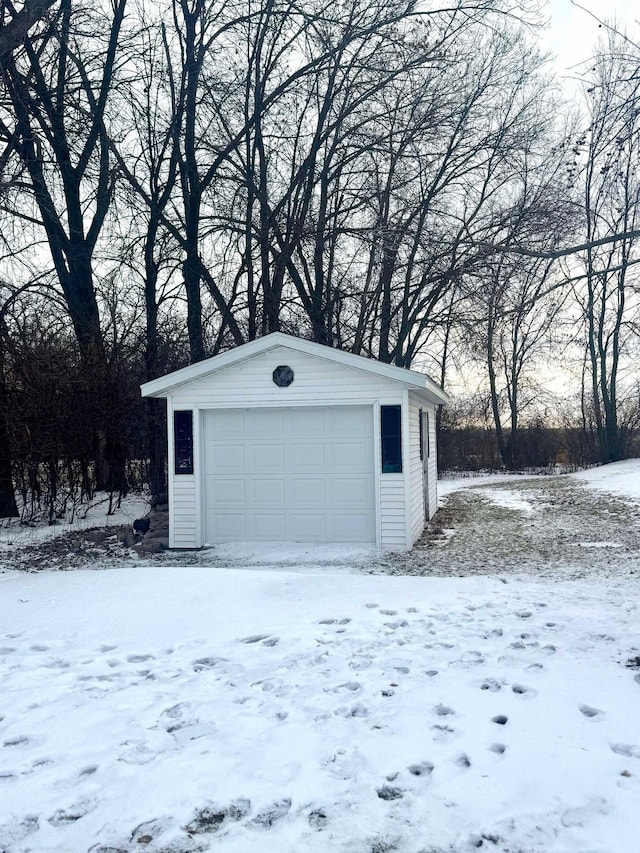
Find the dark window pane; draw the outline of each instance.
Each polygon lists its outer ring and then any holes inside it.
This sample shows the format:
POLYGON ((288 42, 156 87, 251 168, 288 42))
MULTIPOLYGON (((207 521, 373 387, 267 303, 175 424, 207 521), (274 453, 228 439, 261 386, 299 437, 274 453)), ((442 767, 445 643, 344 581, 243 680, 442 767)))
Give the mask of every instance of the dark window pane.
POLYGON ((427 448, 427 457, 431 456, 430 455, 430 430, 429 417, 429 413, 426 413, 426 434, 427 442, 426 440, 427 448))
POLYGON ((174 438, 175 474, 193 474, 193 415, 192 411, 176 411, 174 414, 174 438))
POLYGON ((419 411, 419 454, 421 462, 424 458, 424 418, 423 411, 421 408, 419 411))
POLYGON ((381 406, 381 436, 382 458, 382 473, 402 473, 401 411, 401 405, 381 406))

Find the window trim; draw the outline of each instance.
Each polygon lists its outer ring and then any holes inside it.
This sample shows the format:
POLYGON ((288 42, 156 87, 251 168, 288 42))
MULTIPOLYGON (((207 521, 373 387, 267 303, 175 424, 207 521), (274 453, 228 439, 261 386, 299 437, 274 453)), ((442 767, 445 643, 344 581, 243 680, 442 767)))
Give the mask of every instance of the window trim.
POLYGON ((173 412, 174 446, 174 472, 175 476, 193 475, 194 471, 194 447, 193 424, 193 410, 177 410, 173 412))
POLYGON ((381 474, 395 474, 403 472, 402 430, 402 404, 380 405, 380 432, 381 454, 381 474), (389 416, 393 417, 394 424, 389 423, 389 416), (391 425, 394 429, 388 429, 391 425))

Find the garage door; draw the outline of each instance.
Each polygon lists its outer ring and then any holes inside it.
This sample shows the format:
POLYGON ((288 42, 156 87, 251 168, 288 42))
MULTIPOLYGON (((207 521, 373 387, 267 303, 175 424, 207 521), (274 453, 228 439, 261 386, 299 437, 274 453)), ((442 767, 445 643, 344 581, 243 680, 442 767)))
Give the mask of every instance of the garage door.
POLYGON ((375 542, 373 421, 371 408, 362 406, 339 406, 334 407, 222 410, 205 412, 203 421, 204 465, 205 541, 209 544, 230 541, 375 542))

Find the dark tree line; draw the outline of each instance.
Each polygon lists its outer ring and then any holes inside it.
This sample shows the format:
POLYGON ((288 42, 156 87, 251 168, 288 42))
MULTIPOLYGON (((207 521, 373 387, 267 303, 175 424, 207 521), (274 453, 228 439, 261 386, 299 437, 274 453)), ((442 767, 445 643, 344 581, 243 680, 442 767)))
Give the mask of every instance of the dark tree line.
POLYGON ((483 371, 501 461, 510 468, 521 464, 520 424, 536 409, 542 392, 532 377, 548 352, 582 352, 582 425, 593 418, 602 460, 618 458, 623 451, 621 412, 628 404, 629 386, 620 392, 619 374, 635 343, 635 295, 631 295, 635 217, 636 90, 615 39, 594 66, 594 85, 586 86, 586 116, 558 120, 558 102, 528 33, 499 0, 437 6, 402 0, 294 3, 289 0, 165 0, 139 7, 126 0, 32 0, 19 9, 3 6, 0 28, 0 278, 3 282, 0 374, 0 511, 13 513, 12 464, 15 484, 60 465, 77 471, 81 493, 104 488, 124 494, 133 475, 132 458, 156 492, 164 480, 163 412, 156 401, 137 401, 137 383, 278 329, 403 366, 424 366, 446 383, 456 367, 483 371), (563 246, 585 235, 584 262, 562 266, 563 246), (76 419, 67 429, 55 418, 56 401, 76 398, 76 419), (29 358, 43 384, 35 409, 25 393, 29 358), (39 408, 50 413, 47 437, 29 424, 39 408), (567 325, 581 328, 568 342, 567 325))

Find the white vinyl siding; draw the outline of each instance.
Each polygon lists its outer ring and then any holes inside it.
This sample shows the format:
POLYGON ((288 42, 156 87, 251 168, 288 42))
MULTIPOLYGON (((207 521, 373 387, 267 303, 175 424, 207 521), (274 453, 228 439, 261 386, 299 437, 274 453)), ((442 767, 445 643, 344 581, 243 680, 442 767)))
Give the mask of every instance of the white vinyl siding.
MULTIPOLYGON (((437 509, 437 481, 438 477, 437 464, 436 425, 436 409, 434 405, 430 405, 424 410, 429 412, 429 437, 428 446, 429 450, 428 465, 429 512, 432 518, 437 509)), ((427 451, 427 447, 425 447, 425 454, 427 451)))
POLYGON ((381 547, 386 550, 406 550, 405 488, 405 476, 403 472, 397 474, 385 474, 381 475, 380 487, 381 547))
MULTIPOLYGON (((420 418, 419 414, 421 407, 423 411, 424 424, 426 428, 426 416, 427 412, 426 403, 413 394, 409 394, 409 419, 410 441, 409 476, 409 516, 410 522, 411 544, 415 543, 421 534, 425 523, 423 481, 423 462, 420 458, 420 418)), ((426 456, 427 448, 425 439, 424 452, 426 456)))
POLYGON ((276 347, 216 373, 193 381, 171 392, 174 410, 196 406, 203 408, 298 405, 372 402, 382 395, 392 403, 402 403, 402 388, 398 382, 283 347, 276 347), (294 381, 288 388, 278 388, 272 380, 273 369, 281 365, 288 365, 294 370, 294 381))
POLYGON ((197 483, 195 475, 178 475, 173 478, 173 500, 171 508, 170 518, 173 529, 173 540, 170 547, 181 549, 188 549, 198 547, 197 543, 196 516, 197 511, 196 502, 196 495, 197 483))

